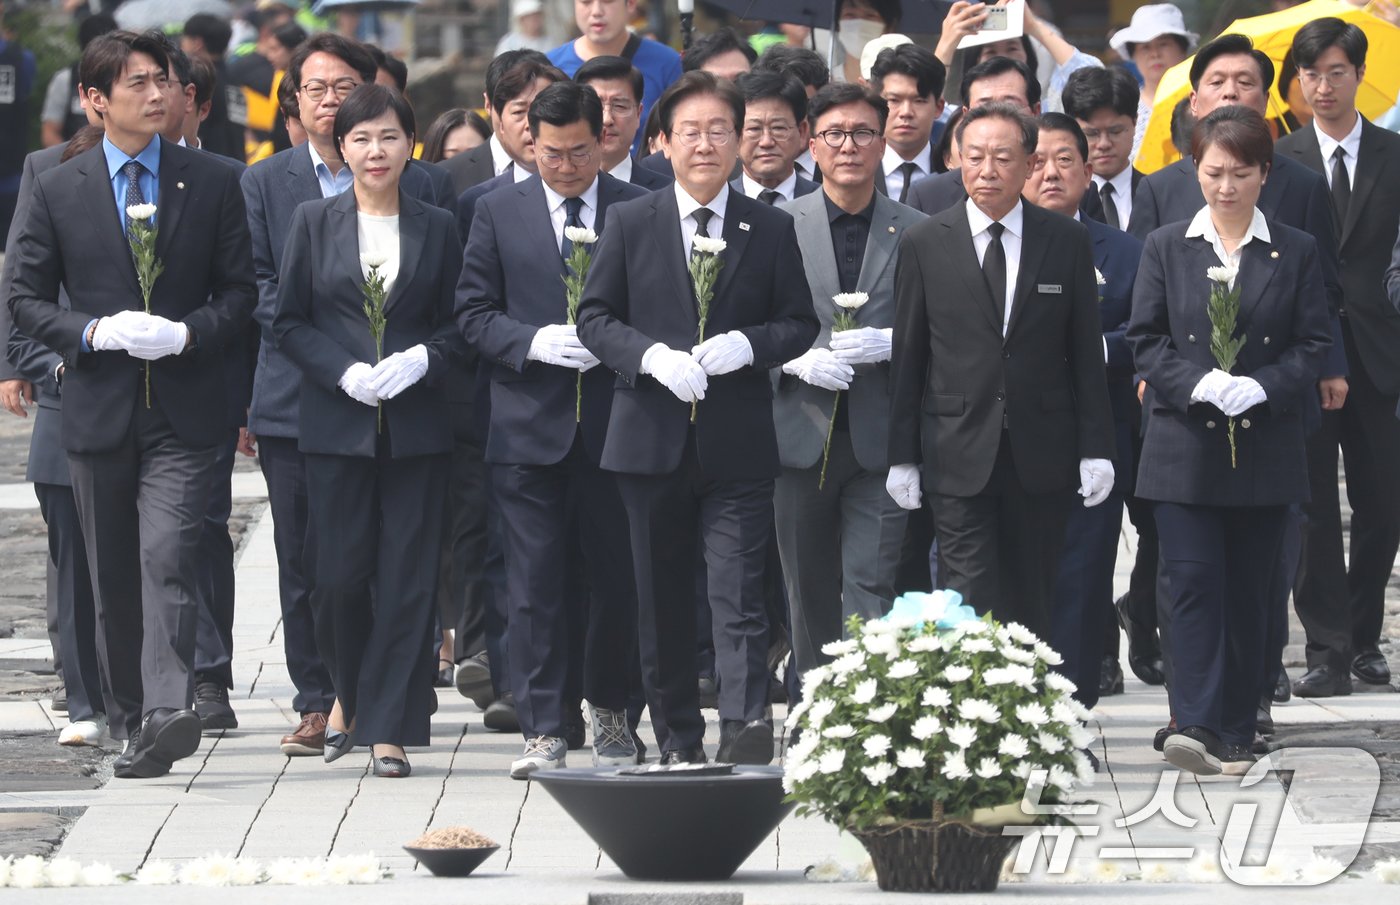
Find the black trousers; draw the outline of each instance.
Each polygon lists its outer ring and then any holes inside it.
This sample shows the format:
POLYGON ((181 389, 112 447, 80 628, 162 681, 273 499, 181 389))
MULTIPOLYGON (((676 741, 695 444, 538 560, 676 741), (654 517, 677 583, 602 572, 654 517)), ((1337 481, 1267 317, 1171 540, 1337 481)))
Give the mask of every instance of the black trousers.
POLYGON ((218 681, 226 688, 233 688, 232 670, 234 605, 234 547, 228 528, 232 505, 232 474, 236 452, 237 432, 227 443, 218 448, 210 494, 199 545, 201 563, 198 584, 199 606, 196 633, 195 672, 218 681))
POLYGON ((1115 490, 1098 506, 1086 508, 1081 504, 1070 505, 1064 533, 1065 542, 1055 583, 1049 642, 1064 660, 1056 669, 1077 684, 1074 699, 1089 709, 1099 701, 1099 674, 1105 647, 1106 626, 1112 624, 1112 594, 1113 576, 1123 511, 1123 495, 1115 490))
POLYGON ((284 649, 289 677, 297 691, 292 703, 293 709, 300 714, 329 712, 335 700, 335 688, 329 671, 321 658, 311 598, 310 556, 311 552, 310 523, 308 513, 306 463, 295 438, 258 436, 259 462, 267 483, 274 528, 274 542, 279 568, 279 591, 284 649))
POLYGON ((439 578, 438 611, 441 626, 454 629, 454 660, 459 661, 485 650, 485 619, 491 591, 485 575, 487 552, 487 487, 489 470, 484 461, 481 446, 473 440, 457 438, 451 455, 445 528, 442 541, 443 548, 439 578))
POLYGON ((1304 506, 1305 522, 1302 561, 1294 588, 1294 606, 1307 634, 1308 667, 1330 665, 1346 673, 1356 652, 1376 647, 1382 626, 1385 592, 1400 543, 1400 419, 1396 418, 1397 396, 1377 389, 1355 347, 1350 319, 1342 318, 1342 333, 1350 366, 1349 391, 1343 409, 1322 413, 1322 427, 1310 438, 1308 447, 1311 502, 1304 506), (1345 470, 1347 498, 1352 511, 1349 535, 1349 559, 1344 549, 1337 474, 1339 448, 1345 470))
POLYGON ((967 604, 981 614, 991 612, 1000 622, 1019 622, 1043 638, 1048 638, 1055 579, 1063 547, 1065 525, 1073 498, 1071 490, 1031 494, 1022 485, 1013 463, 1007 433, 1003 431, 991 477, 981 492, 968 497, 939 494, 931 495, 943 587, 961 592, 967 604))
POLYGON ((638 625, 643 682, 653 719, 661 719, 667 729, 663 750, 688 749, 702 744, 705 725, 698 705, 695 602, 697 545, 703 543, 708 597, 712 615, 721 719, 751 721, 766 717, 768 689, 767 651, 770 626, 764 599, 765 564, 773 525, 774 480, 715 481, 702 474, 691 437, 677 471, 662 475, 617 474, 617 483, 628 518, 638 597, 638 625))
POLYGON ((1250 745, 1254 737, 1257 707, 1265 686, 1270 612, 1286 525, 1286 507, 1213 507, 1159 502, 1155 505, 1167 602, 1172 616, 1168 643, 1175 672, 1168 691, 1172 711, 1179 727, 1203 726, 1228 743, 1250 745))
POLYGON ((98 659, 97 623, 93 589, 78 513, 71 486, 37 483, 33 486, 46 525, 49 556, 47 575, 47 592, 56 612, 58 651, 64 665, 62 676, 68 702, 68 719, 72 722, 87 720, 105 712, 98 659))
POLYGON ((492 468, 502 521, 508 598, 510 685, 524 737, 563 735, 565 703, 578 704, 569 692, 571 670, 582 677, 581 695, 598 708, 623 711, 627 705, 629 663, 634 657, 636 598, 626 519, 613 475, 598 468, 585 452, 579 435, 563 461, 548 466, 496 464, 492 468), (582 662, 571 642, 571 635, 582 640, 582 662))

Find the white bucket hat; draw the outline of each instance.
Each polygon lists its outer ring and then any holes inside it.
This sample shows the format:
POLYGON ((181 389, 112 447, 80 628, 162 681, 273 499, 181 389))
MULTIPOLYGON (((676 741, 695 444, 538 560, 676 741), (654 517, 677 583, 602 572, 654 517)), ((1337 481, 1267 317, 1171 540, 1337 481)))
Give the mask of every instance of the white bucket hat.
POLYGON ((871 70, 878 55, 884 50, 914 43, 908 36, 896 33, 882 35, 869 41, 863 49, 859 62, 861 77, 868 81, 871 77, 871 70))
POLYGON ((1186 29, 1182 12, 1176 5, 1169 3, 1145 5, 1135 10, 1129 25, 1112 35, 1109 40, 1110 46, 1125 59, 1129 56, 1127 45, 1145 43, 1164 35, 1176 35, 1185 39, 1189 50, 1195 46, 1198 35, 1186 29))

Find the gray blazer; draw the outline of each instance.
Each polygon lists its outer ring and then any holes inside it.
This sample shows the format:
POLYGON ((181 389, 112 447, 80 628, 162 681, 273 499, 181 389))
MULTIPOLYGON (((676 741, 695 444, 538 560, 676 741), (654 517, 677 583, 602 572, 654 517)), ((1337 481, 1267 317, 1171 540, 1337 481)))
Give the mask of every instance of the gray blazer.
MULTIPOLYGON (((903 231, 926 216, 877 192, 871 226, 856 290, 869 293, 869 302, 857 311, 856 320, 863 326, 894 327, 894 278, 898 244, 903 231)), ((775 369, 774 417, 778 435, 780 463, 787 468, 810 468, 820 460, 836 395, 775 369)), ((815 191, 778 206, 794 216, 805 272, 821 328, 813 347, 828 345, 835 313, 832 297, 841 291, 824 192, 815 191)), ((858 464, 869 472, 888 469, 889 402, 889 362, 858 365, 850 389, 845 395, 852 443, 858 464)))

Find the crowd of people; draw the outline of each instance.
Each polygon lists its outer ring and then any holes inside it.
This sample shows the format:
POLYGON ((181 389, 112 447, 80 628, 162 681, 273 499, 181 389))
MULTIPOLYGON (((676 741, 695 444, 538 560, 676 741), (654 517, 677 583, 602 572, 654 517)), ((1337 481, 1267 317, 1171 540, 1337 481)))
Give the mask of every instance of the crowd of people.
POLYGON ((1153 742, 1171 764, 1202 774, 1248 772, 1280 698, 1335 695, 1391 679, 1380 645, 1384 593, 1400 540, 1400 400, 1399 139, 1356 111, 1368 40, 1357 25, 1322 17, 1299 30, 1287 58, 1312 120, 1277 142, 1265 117, 1276 65, 1244 36, 1224 35, 1199 47, 1174 5, 1142 6, 1112 44, 1131 68, 1089 58, 1028 10, 1025 38, 957 51, 987 15, 981 4, 955 3, 933 49, 898 34, 898 3, 846 0, 835 35, 848 59, 833 71, 797 32, 760 53, 732 28, 697 35, 684 54, 628 30, 636 0, 574 0, 579 37, 545 52, 522 40, 502 49, 486 69, 483 115, 464 106, 419 124, 402 62, 350 37, 270 20, 265 48, 284 148, 261 157, 245 110, 223 134, 212 111, 229 29, 194 16, 179 39, 84 23, 82 52, 44 123, 51 146, 26 157, 4 263, 5 407, 22 416, 39 393, 29 470, 49 530, 51 619, 69 719, 61 745, 125 741, 116 777, 162 776, 209 732, 233 728, 231 475, 236 455, 256 455, 267 484, 278 565, 283 644, 300 720, 279 743, 285 755, 336 758, 368 748, 375 776, 409 776, 408 748, 428 744, 437 686, 453 686, 483 710, 486 727, 523 736, 513 778, 560 767, 590 740, 593 765, 642 763, 644 708, 662 764, 705 763, 706 709, 718 710, 717 760, 762 765, 776 756, 772 704, 800 700, 802 672, 825 663, 849 616, 879 618, 902 591, 954 588, 979 612, 1026 626, 1051 643, 1085 707, 1123 689, 1122 659, 1143 682, 1168 685, 1170 712, 1153 742), (1132 165, 1163 71, 1193 52, 1181 161, 1145 176, 1132 165), (1292 685, 1281 665, 1290 595, 1307 631, 1308 671, 1292 685), (1125 511, 1141 537, 1129 592, 1115 601, 1112 575, 1125 511), (1337 497, 1340 449, 1352 508, 1349 560, 1337 497))

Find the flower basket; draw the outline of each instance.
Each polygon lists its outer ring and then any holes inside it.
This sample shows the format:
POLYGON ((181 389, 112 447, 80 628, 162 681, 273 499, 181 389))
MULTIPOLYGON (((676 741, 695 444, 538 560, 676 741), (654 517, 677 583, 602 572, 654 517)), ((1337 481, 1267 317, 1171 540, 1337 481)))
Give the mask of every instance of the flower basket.
POLYGON ((996 890, 1003 864, 1020 837, 1003 835, 999 828, 982 828, 954 821, 912 820, 852 832, 870 854, 880 890, 896 892, 987 892, 996 890))

